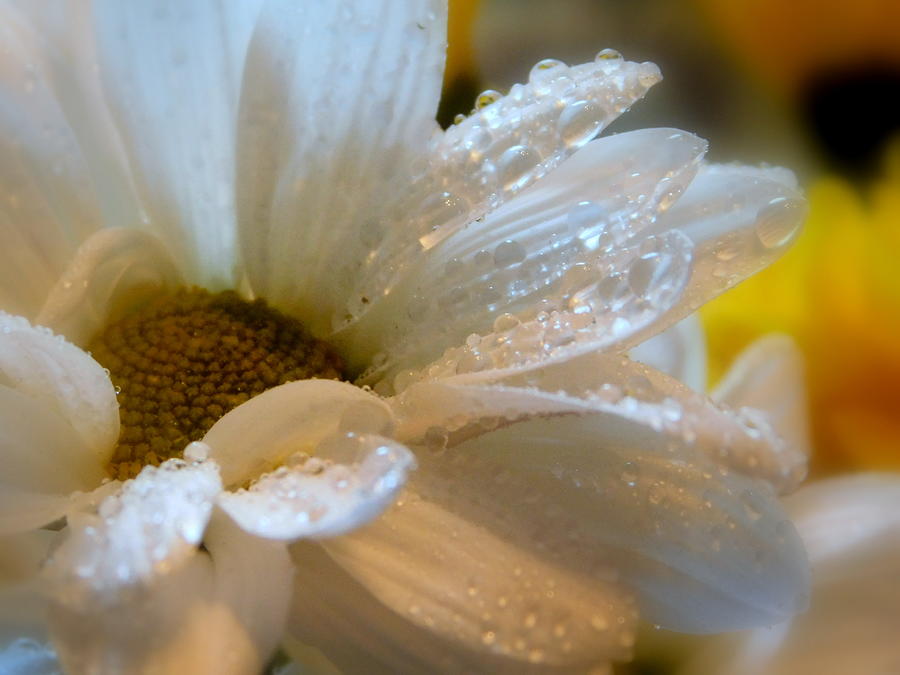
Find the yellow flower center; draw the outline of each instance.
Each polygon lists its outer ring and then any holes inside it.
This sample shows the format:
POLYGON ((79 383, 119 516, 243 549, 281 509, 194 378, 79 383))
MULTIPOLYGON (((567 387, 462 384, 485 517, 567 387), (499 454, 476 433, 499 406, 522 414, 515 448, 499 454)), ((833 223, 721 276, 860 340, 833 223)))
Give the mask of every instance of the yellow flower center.
POLYGON ((121 424, 120 439, 109 466, 109 473, 120 480, 135 476, 147 464, 157 465, 168 458, 180 456, 187 443, 201 439, 214 423, 232 409, 265 390, 290 381, 315 378, 342 379, 342 362, 327 344, 308 335, 299 322, 271 308, 262 300, 247 302, 231 291, 213 294, 200 289, 186 289, 159 298, 105 329, 88 347, 93 356, 109 373, 118 395, 121 424))

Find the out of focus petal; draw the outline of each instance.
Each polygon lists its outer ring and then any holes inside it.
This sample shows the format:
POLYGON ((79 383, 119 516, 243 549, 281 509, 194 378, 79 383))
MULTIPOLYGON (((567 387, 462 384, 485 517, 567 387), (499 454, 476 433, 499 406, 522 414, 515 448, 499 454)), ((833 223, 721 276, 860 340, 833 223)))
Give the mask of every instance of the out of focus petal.
POLYGON ((788 336, 770 335, 757 340, 741 354, 712 393, 713 400, 737 410, 745 408, 762 412, 775 430, 793 450, 808 456, 810 451, 808 412, 803 357, 795 343, 788 336))

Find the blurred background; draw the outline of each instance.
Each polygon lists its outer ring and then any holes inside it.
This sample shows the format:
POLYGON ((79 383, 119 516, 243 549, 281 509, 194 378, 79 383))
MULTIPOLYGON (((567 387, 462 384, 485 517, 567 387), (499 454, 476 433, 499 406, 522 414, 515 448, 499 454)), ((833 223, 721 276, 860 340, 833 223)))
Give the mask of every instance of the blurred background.
POLYGON ((793 169, 810 198, 811 215, 799 242, 780 262, 708 305, 702 315, 708 334, 711 385, 745 346, 764 333, 775 331, 791 334, 805 354, 814 454, 810 467, 813 477, 871 468, 900 470, 900 171, 900 3, 892 0, 567 0, 450 0, 451 14, 449 63, 439 118, 446 126, 456 113, 468 113, 481 89, 507 90, 513 83, 526 80, 530 67, 542 58, 557 58, 572 64, 592 60, 599 49, 611 47, 633 61, 653 60, 666 78, 627 114, 611 126, 608 133, 653 126, 676 126, 710 139, 710 160, 776 164, 793 169))

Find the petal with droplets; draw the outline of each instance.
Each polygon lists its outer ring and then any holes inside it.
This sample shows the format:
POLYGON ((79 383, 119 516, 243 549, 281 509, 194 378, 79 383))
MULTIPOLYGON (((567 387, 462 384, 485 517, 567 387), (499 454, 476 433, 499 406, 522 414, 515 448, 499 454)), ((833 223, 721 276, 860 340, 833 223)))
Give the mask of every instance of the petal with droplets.
POLYGON ((233 675, 262 671, 281 635, 289 598, 293 568, 284 547, 252 538, 229 525, 226 519, 221 523, 212 522, 206 552, 193 553, 178 567, 155 575, 146 585, 115 597, 106 603, 71 604, 64 601, 54 603, 50 626, 61 661, 68 672, 189 673, 219 673, 233 675))
POLYGON ((374 295, 374 305, 351 331, 337 338, 349 344, 351 360, 360 349, 367 357, 380 350, 388 356, 387 368, 399 360, 409 369, 437 356, 443 348, 461 344, 469 333, 487 333, 496 317, 507 312, 529 321, 537 312, 572 311, 628 315, 618 306, 627 301, 623 294, 632 293, 653 304, 656 286, 663 280, 676 287, 678 275, 688 272, 663 252, 653 253, 655 240, 642 241, 639 235, 673 192, 679 194, 692 180, 707 143, 690 134, 671 129, 648 129, 602 138, 586 146, 540 182, 484 218, 471 223, 431 248, 387 294, 374 295))
POLYGON ((122 589, 148 583, 156 575, 176 568, 192 557, 202 538, 213 507, 215 497, 222 488, 217 468, 213 462, 187 463, 181 460, 170 460, 158 467, 146 466, 137 477, 124 483, 119 491, 103 500, 95 513, 86 509, 68 513, 69 535, 54 552, 46 568, 47 579, 53 584, 59 601, 69 606, 84 608, 94 604, 115 603, 122 589))
POLYGON ((730 287, 767 266, 783 254, 798 235, 807 212, 806 201, 798 190, 792 173, 784 169, 774 168, 763 169, 738 165, 704 165, 685 193, 672 207, 660 216, 648 231, 657 234, 674 229, 682 231, 695 243, 695 260, 690 281, 678 308, 670 314, 660 328, 682 318, 730 287))
POLYGON ((660 438, 620 420, 614 425, 604 416, 586 415, 575 418, 535 419, 500 428, 449 450, 459 459, 436 466, 423 462, 415 486, 446 508, 528 546, 538 546, 558 564, 587 567, 611 566, 620 572, 622 583, 636 593, 642 618, 676 631, 703 633, 739 629, 777 622, 804 608, 808 581, 807 563, 800 540, 767 485, 734 474, 723 478, 714 464, 697 453, 661 442, 660 438))
MULTIPOLYGON (((466 672, 487 672, 507 675, 584 674, 587 665, 555 667, 546 662, 534 664, 520 658, 508 658, 494 652, 483 641, 467 645, 457 640, 446 638, 432 629, 410 620, 409 606, 396 611, 374 596, 368 588, 335 561, 317 543, 299 542, 290 548, 298 570, 295 582, 293 608, 287 630, 295 639, 316 647, 344 673, 362 672, 384 675, 397 673, 466 672)), ((557 605, 561 610, 571 598, 563 595, 557 605)), ((445 567, 439 572, 452 575, 455 571, 445 567)), ((439 584, 431 584, 430 592, 438 592, 439 584)), ((296 651, 289 642, 287 651, 293 656, 296 651)), ((609 627, 609 632, 619 632, 615 624, 609 627)), ((472 552, 470 547, 460 546, 465 551, 472 552)), ((444 542, 451 547, 454 541, 444 542)), ((552 600, 546 600, 548 609, 552 600)))
POLYGON ((628 658, 634 638, 637 614, 633 599, 617 582, 613 568, 582 569, 545 560, 539 551, 520 548, 489 529, 408 492, 401 503, 365 529, 322 543, 331 556, 374 595, 407 620, 465 648, 528 663, 553 665, 598 665, 628 658))
MULTIPOLYGON (((491 332, 469 335, 462 346, 447 349, 442 356, 415 373, 416 377, 441 378, 459 375, 536 369, 596 351, 618 352, 627 349, 652 334, 661 320, 679 303, 691 273, 693 251, 691 241, 677 230, 662 235, 647 237, 639 243, 619 248, 609 257, 590 265, 577 265, 562 276, 553 293, 529 309, 523 318, 505 312, 494 320, 491 332)), ((402 369, 423 365, 426 352, 413 342, 413 350, 399 359, 378 359, 361 377, 361 382, 375 382, 381 391, 389 393, 402 369)))
POLYGON ((600 59, 595 62, 568 67, 558 62, 550 69, 536 67, 528 84, 513 86, 508 95, 480 108, 468 119, 437 136, 412 184, 401 187, 403 198, 392 204, 383 217, 387 235, 371 252, 345 312, 336 317, 339 325, 371 308, 365 300, 376 300, 389 292, 400 275, 415 274, 414 270, 405 269, 422 249, 428 250, 519 193, 556 167, 637 100, 661 77, 654 63, 637 64, 617 59, 600 59), (393 227, 394 222, 410 222, 405 228, 393 227))
MULTIPOLYGON (((450 383, 425 383, 411 387, 403 396, 413 400, 418 386, 424 387, 419 400, 442 410, 445 445, 420 456, 420 470, 413 478, 412 487, 462 517, 476 521, 527 548, 537 545, 558 564, 613 565, 639 597, 642 616, 653 622, 687 632, 713 632, 775 622, 794 613, 804 601, 808 573, 802 545, 780 507, 770 486, 726 470, 712 459, 724 436, 738 428, 725 417, 717 435, 714 417, 706 440, 682 436, 680 424, 672 424, 666 402, 653 406, 626 395, 616 407, 516 388, 461 386, 454 392, 450 383), (433 389, 445 387, 442 398, 433 389)), ((427 418, 417 413, 414 427, 406 426, 402 413, 398 437, 428 446, 427 418), (423 430, 418 442, 412 428, 423 430)))
POLYGON ((285 384, 266 391, 232 410, 210 428, 202 441, 210 447, 210 455, 220 466, 225 486, 241 485, 278 466, 291 455, 302 453, 312 454, 315 448, 325 439, 341 432, 361 432, 390 435, 394 424, 393 415, 387 404, 371 393, 347 383, 329 380, 303 380, 285 384))
POLYGON ((764 479, 782 493, 794 489, 806 474, 806 456, 780 438, 764 418, 741 411, 736 412, 717 406, 705 396, 653 369, 620 356, 590 353, 574 359, 534 369, 506 372, 487 371, 454 376, 447 379, 414 383, 391 401, 398 417, 398 437, 407 442, 421 442, 429 428, 436 427, 450 433, 471 433, 473 420, 480 418, 507 421, 533 414, 595 411, 630 420, 674 441, 695 444, 714 462, 752 477, 764 479))
POLYGON ((288 459, 289 464, 261 476, 248 489, 220 495, 219 505, 245 530, 262 537, 290 540, 305 537, 331 537, 350 531, 377 516, 389 505, 405 482, 407 474, 415 465, 415 457, 403 445, 377 435, 347 432, 327 437, 311 449, 312 456, 302 453, 288 459))

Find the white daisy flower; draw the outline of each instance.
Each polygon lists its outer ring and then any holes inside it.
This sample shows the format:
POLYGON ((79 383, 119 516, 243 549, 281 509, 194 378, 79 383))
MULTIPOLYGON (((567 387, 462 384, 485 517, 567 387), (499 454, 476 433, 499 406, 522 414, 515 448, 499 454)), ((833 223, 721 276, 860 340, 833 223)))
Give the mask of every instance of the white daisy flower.
MULTIPOLYGON (((722 406, 623 354, 688 315, 706 300, 774 260, 795 237, 805 206, 789 171, 705 164, 705 141, 676 129, 650 129, 592 139, 661 78, 655 65, 630 63, 609 49, 582 66, 544 60, 505 96, 485 93, 470 116, 444 132, 434 122, 443 62, 447 8, 440 1, 119 3, 119 0, 0 4, 0 308, 0 534, 12 537, 8 549, 50 552, 39 580, 49 589, 49 632, 62 666, 72 672, 255 672, 265 664, 287 627, 295 641, 315 646, 348 671, 510 670, 601 667, 628 657, 638 617, 678 631, 715 632, 783 621, 803 605, 807 582, 806 553, 775 496, 800 482, 806 457, 775 433, 776 423, 752 408, 722 406)), ((9 644, 9 659, 49 659, 43 644, 19 640, 9 644)))

